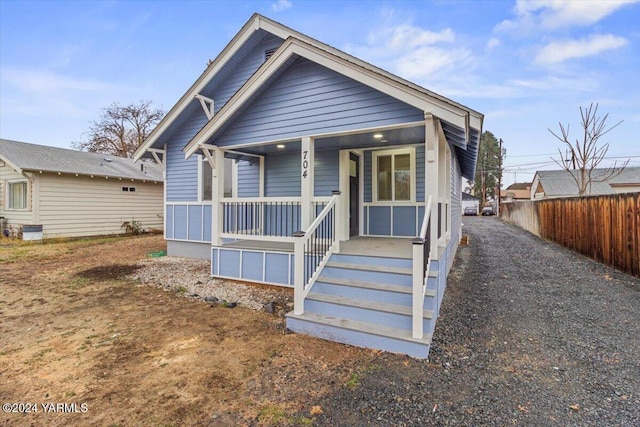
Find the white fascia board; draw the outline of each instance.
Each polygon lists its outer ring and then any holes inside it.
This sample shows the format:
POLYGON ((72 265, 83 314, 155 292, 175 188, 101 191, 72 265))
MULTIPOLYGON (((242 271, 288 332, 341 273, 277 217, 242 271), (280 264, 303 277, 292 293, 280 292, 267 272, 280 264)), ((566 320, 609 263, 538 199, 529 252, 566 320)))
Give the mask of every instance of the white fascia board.
POLYGON ((207 68, 185 94, 181 98, 154 129, 145 141, 135 152, 133 156, 133 160, 138 160, 142 157, 146 150, 152 146, 156 141, 188 106, 209 82, 252 35, 259 27, 259 17, 256 13, 243 27, 216 58, 211 62, 207 68))
POLYGON ((9 166, 17 172, 19 174, 24 176, 23 169, 19 167, 14 163, 7 158, 1 155, 0 156, 0 160, 2 160, 9 166))
POLYGON ((206 140, 218 130, 236 112, 292 55, 291 43, 286 42, 279 48, 273 54, 231 98, 217 113, 192 139, 183 150, 187 159, 197 151, 200 145, 206 143, 206 140))
POLYGON ((194 137, 184 149, 185 158, 189 158, 197 150, 199 145, 206 142, 262 85, 293 55, 298 55, 319 64, 389 95, 421 110, 430 112, 443 119, 468 131, 469 121, 469 111, 460 109, 435 98, 428 98, 425 94, 418 92, 394 80, 378 75, 348 61, 300 40, 289 37, 276 51, 234 95, 212 120, 207 123, 194 137))
POLYGON ((421 93, 425 96, 438 100, 455 108, 468 112, 470 116, 470 126, 481 131, 484 116, 480 113, 438 94, 392 74, 384 70, 355 57, 287 27, 264 16, 258 15, 257 18, 260 28, 273 34, 283 39, 290 37, 294 37, 304 42, 345 60, 369 71, 383 76, 398 83, 403 86, 407 86, 412 89, 421 93))

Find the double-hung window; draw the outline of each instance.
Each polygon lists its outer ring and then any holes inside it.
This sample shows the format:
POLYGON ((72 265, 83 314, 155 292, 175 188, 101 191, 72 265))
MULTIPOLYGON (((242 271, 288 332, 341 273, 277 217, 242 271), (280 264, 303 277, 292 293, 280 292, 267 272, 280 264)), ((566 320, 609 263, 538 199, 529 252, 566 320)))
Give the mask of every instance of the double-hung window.
POLYGON ((373 168, 374 172, 373 181, 374 198, 376 202, 410 202, 415 201, 415 148, 407 148, 401 149, 378 151, 373 152, 373 168))
POLYGON ((24 181, 17 181, 11 182, 10 180, 7 184, 7 208, 17 210, 27 210, 28 191, 27 180, 24 181))

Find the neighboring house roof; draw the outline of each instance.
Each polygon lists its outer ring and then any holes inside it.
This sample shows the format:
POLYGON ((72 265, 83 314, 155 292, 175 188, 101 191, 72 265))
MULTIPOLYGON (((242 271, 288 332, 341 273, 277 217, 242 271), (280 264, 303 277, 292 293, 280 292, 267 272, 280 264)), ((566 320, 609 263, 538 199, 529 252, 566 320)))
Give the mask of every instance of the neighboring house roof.
POLYGON ((475 172, 477 153, 484 115, 453 101, 298 32, 258 14, 254 14, 231 41, 162 120, 134 155, 136 159, 142 157, 148 149, 160 149, 179 125, 187 120, 185 116, 189 111, 193 112, 207 88, 215 86, 216 76, 232 72, 233 56, 247 45, 258 42, 252 40, 254 34, 270 34, 284 40, 280 45, 245 84, 222 106, 218 105, 211 109, 218 110, 184 148, 187 157, 196 151, 226 125, 235 113, 242 110, 263 87, 291 64, 295 57, 304 57, 397 98, 411 105, 432 113, 442 120, 442 132, 455 147, 461 161, 463 176, 472 177, 475 172))
POLYGON ((27 143, 3 139, 0 139, 0 158, 19 173, 26 171, 64 173, 91 176, 108 177, 139 180, 158 181, 163 181, 163 174, 160 166, 151 162, 142 162, 127 158, 117 157, 100 153, 87 152, 27 143))
POLYGON ((464 192, 462 192, 462 201, 479 201, 480 199, 468 193, 464 192))
MULTIPOLYGON (((575 180, 571 175, 578 177, 580 170, 549 170, 549 171, 537 171, 531 191, 532 198, 537 193, 544 193, 544 197, 554 197, 579 196, 578 187, 575 180)), ((595 169, 591 173, 592 179, 589 195, 597 195, 616 194, 611 186, 640 185, 640 167, 626 167, 620 174, 606 181, 600 181, 609 171, 607 168, 595 169)))
POLYGON ((501 198, 524 199, 530 199, 531 193, 530 195, 531 187, 532 183, 525 182, 523 183, 514 183, 509 186, 505 189, 501 191, 501 198))

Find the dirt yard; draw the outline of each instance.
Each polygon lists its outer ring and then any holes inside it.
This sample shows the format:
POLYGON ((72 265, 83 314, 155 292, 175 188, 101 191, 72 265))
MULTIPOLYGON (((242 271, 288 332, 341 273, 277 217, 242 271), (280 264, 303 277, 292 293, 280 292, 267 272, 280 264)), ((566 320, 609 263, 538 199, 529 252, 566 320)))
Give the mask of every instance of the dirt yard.
POLYGON ((287 333, 281 317, 239 306, 232 309, 185 297, 183 293, 140 284, 129 277, 139 267, 134 264, 151 252, 166 249, 161 235, 47 243, 0 242, 0 403, 6 404, 0 416, 1 426, 143 426, 311 425, 323 409, 316 403, 326 394, 342 387, 349 387, 367 366, 374 366, 378 353, 287 333))

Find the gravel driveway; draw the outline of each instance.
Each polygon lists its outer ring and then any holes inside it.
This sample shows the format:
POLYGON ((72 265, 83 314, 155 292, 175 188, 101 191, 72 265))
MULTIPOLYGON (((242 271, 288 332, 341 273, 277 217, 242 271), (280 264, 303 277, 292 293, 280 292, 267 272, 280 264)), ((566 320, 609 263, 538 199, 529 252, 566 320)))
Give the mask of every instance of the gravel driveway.
POLYGON ((324 409, 314 426, 423 426, 430 425, 465 426, 640 426, 640 280, 611 269, 492 217, 464 217, 464 233, 470 236, 470 246, 460 248, 449 281, 428 362, 382 353, 337 392, 317 403, 324 409))

